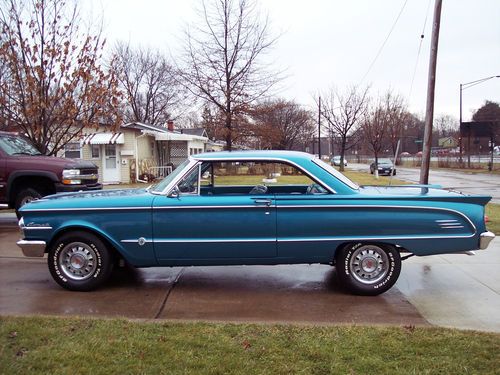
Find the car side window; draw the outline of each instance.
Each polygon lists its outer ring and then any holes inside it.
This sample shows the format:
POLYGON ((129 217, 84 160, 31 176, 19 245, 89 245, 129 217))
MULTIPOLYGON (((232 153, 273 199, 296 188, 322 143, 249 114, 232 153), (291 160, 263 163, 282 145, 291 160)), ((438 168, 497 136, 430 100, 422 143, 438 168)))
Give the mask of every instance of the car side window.
POLYGON ((198 165, 191 170, 188 174, 183 177, 177 185, 177 189, 181 195, 199 195, 199 188, 200 166, 198 165))
POLYGON ((324 194, 328 191, 294 166, 285 163, 265 161, 232 161, 230 162, 213 162, 208 165, 203 164, 201 168, 201 195, 252 195, 275 194, 324 194))

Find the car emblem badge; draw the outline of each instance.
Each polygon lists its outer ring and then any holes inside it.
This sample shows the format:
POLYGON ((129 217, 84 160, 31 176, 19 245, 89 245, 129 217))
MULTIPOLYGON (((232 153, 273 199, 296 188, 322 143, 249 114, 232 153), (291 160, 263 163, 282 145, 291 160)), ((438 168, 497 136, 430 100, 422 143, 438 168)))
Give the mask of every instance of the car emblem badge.
POLYGON ((138 245, 141 246, 145 245, 146 241, 147 240, 143 237, 140 237, 138 240, 138 245))

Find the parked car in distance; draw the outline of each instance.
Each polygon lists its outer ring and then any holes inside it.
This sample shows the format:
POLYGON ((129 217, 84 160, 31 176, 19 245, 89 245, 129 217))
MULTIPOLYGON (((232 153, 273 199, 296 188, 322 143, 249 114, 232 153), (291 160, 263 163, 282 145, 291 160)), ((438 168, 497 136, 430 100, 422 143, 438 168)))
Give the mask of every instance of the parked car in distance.
MULTIPOLYGON (((335 166, 340 166, 341 161, 341 157, 339 156, 333 156, 331 159, 331 163, 335 166)), ((347 166, 347 161, 344 157, 344 166, 347 166)))
POLYGON ((73 160, 42 155, 27 139, 15 133, 9 132, 0 132, 0 203, 7 204, 9 208, 14 208, 17 212, 21 206, 28 202, 54 193, 93 190, 102 190, 102 184, 98 183, 98 169, 96 165, 88 161, 73 160))
POLYGON ((48 252, 48 266, 54 280, 66 289, 86 292, 99 287, 110 277, 113 267, 122 260, 135 267, 232 265, 327 264, 336 266, 338 278, 341 284, 354 294, 377 295, 392 287, 400 274, 402 260, 413 255, 422 256, 485 249, 495 236, 485 228, 484 209, 491 196, 471 196, 445 190, 429 185, 359 187, 330 165, 309 154, 289 151, 234 151, 197 154, 192 156, 156 185, 146 189, 107 190, 95 192, 66 193, 50 196, 27 204, 20 209, 22 238, 18 243, 26 257, 42 257, 48 252))
POLYGON ((376 169, 378 169, 378 175, 392 175, 396 175, 396 169, 391 160, 387 158, 379 158, 378 161, 378 168, 377 167, 375 161, 370 164, 370 174, 374 174, 376 169))

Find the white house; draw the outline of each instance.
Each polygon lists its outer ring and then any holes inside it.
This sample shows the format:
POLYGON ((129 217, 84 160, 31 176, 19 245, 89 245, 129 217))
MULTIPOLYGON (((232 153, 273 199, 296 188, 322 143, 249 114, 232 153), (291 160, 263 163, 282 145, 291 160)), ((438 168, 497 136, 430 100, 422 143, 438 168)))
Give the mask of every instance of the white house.
POLYGON ((99 180, 103 183, 132 183, 139 180, 149 180, 153 177, 163 177, 190 155, 205 151, 209 140, 203 130, 199 136, 199 129, 184 129, 178 131, 174 130, 173 122, 169 121, 168 126, 164 127, 134 122, 121 125, 117 132, 109 131, 109 127, 103 126, 99 129, 94 129, 84 134, 79 142, 70 143, 65 147, 64 156, 70 158, 79 158, 92 161, 99 167, 99 180))

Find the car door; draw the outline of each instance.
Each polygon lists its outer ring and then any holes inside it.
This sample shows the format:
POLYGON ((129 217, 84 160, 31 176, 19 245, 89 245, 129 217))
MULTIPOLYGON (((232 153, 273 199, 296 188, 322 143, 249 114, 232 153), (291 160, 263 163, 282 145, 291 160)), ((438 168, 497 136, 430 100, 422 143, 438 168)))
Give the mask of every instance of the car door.
POLYGON ((202 165, 198 164, 177 185, 175 193, 168 196, 163 195, 156 197, 153 203, 153 235, 155 252, 159 263, 163 265, 210 264, 246 264, 265 263, 265 259, 273 259, 276 255, 276 211, 273 194, 267 194, 260 192, 253 194, 245 193, 243 189, 235 188, 232 194, 228 189, 220 190, 221 194, 200 194, 202 190, 200 184, 202 165))

